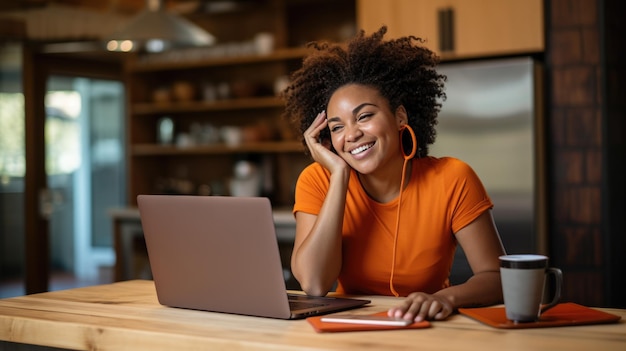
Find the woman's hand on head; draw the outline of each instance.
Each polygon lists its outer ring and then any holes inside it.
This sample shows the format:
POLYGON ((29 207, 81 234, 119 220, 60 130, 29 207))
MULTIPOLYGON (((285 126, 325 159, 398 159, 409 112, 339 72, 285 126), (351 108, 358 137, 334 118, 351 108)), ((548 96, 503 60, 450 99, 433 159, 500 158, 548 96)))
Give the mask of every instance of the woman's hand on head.
POLYGON ((388 310, 388 315, 392 317, 397 317, 418 322, 426 320, 443 320, 453 313, 454 309, 453 303, 446 296, 430 294, 419 292, 415 292, 408 295, 406 299, 399 305, 388 310))
POLYGON ((313 122, 303 134, 306 143, 313 159, 327 169, 332 173, 336 171, 346 170, 349 166, 342 158, 335 153, 331 151, 330 141, 326 142, 320 140, 320 135, 323 130, 328 127, 328 122, 326 118, 326 112, 322 111, 317 116, 313 122))

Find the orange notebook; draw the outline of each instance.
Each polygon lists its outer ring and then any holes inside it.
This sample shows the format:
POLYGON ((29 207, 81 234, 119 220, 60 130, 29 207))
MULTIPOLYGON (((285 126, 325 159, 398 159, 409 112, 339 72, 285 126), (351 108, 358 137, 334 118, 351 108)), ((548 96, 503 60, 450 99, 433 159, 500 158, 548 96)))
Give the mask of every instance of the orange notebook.
MULTIPOLYGON (((342 332, 365 331, 390 330, 409 329, 417 329, 430 327, 430 322, 426 321, 419 322, 415 322, 406 326, 391 326, 379 325, 361 324, 326 322, 320 320, 325 316, 317 316, 313 317, 308 317, 306 320, 311 324, 315 331, 319 333, 328 332, 342 332)), ((386 316, 388 312, 383 311, 372 315, 386 316)))
POLYGON ((506 319, 505 307, 467 308, 458 308, 460 313, 485 324, 497 328, 506 328, 511 329, 532 328, 555 327, 592 324, 614 323, 620 320, 620 316, 604 312, 573 303, 561 303, 542 314, 540 319, 535 322, 516 323, 506 319))

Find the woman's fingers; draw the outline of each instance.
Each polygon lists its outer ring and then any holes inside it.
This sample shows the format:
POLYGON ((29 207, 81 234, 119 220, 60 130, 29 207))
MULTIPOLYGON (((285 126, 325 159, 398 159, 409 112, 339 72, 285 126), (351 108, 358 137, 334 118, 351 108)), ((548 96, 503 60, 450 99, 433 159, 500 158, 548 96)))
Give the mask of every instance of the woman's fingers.
POLYGON ((412 293, 398 306, 393 308, 388 311, 388 315, 401 318, 413 320, 417 322, 425 320, 439 320, 447 318, 453 311, 451 304, 442 297, 423 293, 412 293))
POLYGON ((326 115, 325 111, 321 111, 317 116, 307 130, 305 131, 304 136, 307 143, 310 146, 315 143, 319 143, 319 136, 322 130, 327 127, 326 115))

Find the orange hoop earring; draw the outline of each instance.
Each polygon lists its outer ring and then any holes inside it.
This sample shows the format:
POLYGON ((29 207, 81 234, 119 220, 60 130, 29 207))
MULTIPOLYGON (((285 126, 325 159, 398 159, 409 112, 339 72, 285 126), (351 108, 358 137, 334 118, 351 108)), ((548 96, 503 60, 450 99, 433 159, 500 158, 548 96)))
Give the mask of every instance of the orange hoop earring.
POLYGON ((403 125, 400 130, 400 144, 401 150, 403 154, 404 159, 407 160, 412 158, 416 155, 417 149, 417 139, 415 134, 412 128, 408 125, 403 125), (404 135, 405 130, 409 132, 412 142, 412 146, 411 151, 408 155, 405 153, 403 140, 404 140, 403 134, 404 135))

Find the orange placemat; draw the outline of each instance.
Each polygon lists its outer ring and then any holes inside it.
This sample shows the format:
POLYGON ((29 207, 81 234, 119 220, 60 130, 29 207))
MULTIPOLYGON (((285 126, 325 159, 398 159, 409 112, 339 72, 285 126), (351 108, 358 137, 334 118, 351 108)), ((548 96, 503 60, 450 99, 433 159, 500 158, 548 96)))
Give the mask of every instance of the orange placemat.
POLYGON ((460 313, 485 324, 497 328, 507 328, 511 329, 532 328, 554 327, 578 325, 595 324, 611 323, 619 321, 622 317, 573 303, 561 303, 542 314, 541 319, 535 322, 515 323, 507 319, 504 307, 468 308, 458 308, 460 313))
MULTIPOLYGON (((323 316, 307 317, 306 319, 318 333, 329 332, 342 332, 365 331, 390 330, 407 329, 417 329, 430 327, 430 321, 415 322, 406 326, 393 326, 377 325, 344 323, 326 322, 320 321, 323 316)), ((373 314, 374 315, 386 316, 388 312, 385 311, 373 314)))

